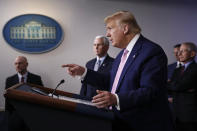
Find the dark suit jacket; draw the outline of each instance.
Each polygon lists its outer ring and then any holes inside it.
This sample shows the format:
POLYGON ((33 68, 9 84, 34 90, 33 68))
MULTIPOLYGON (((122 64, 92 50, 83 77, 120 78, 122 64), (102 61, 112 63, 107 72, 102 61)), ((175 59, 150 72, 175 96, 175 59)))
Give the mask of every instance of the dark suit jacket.
POLYGON ((168 80, 171 80, 172 75, 175 69, 176 69, 177 63, 178 62, 175 62, 169 65, 168 66, 168 80))
MULTIPOLYGON (((5 106, 5 110, 7 114, 8 120, 8 131, 30 131, 30 130, 27 125, 26 125, 24 121, 17 112, 11 104, 9 104, 9 100, 6 99, 5 106)), ((29 72, 28 73, 27 78, 27 82, 29 83, 43 86, 43 84, 40 76, 33 74, 29 72)), ((12 86, 18 83, 19 83, 19 79, 17 74, 16 74, 12 76, 11 76, 6 79, 6 84, 5 89, 7 89, 12 86)))
POLYGON ((177 119, 178 119, 183 122, 197 122, 197 88, 196 84, 197 78, 197 66, 196 62, 192 62, 186 69, 182 75, 180 75, 180 68, 175 69, 171 81, 168 86, 169 92, 173 98, 173 105, 177 119))
MULTIPOLYGON (((143 131, 173 131, 172 117, 169 108, 167 98, 166 82, 167 80, 167 58, 164 52, 161 47, 145 38, 141 35, 134 46, 131 52, 123 69, 118 85, 116 92, 119 98, 120 106, 120 112, 115 107, 113 110, 118 120, 120 120, 122 124, 122 127, 128 126, 128 130, 143 131)), ((123 49, 116 58, 113 64, 110 74, 100 74, 91 70, 88 70, 84 82, 94 85, 109 87, 111 88, 113 84, 115 77, 123 52, 123 49)), ((120 128, 121 128, 121 124, 117 124, 120 128)))
MULTIPOLYGON (((40 76, 36 75, 32 73, 28 72, 27 78, 27 82, 29 83, 43 86, 43 84, 40 76)), ((12 86, 18 83, 19 83, 19 79, 17 74, 16 74, 12 76, 11 76, 6 79, 6 84, 5 89, 7 89, 12 86)), ((5 108, 6 110, 10 110, 10 108, 12 108, 6 101, 5 108)))
MULTIPOLYGON (((96 95, 96 89, 98 89, 98 87, 89 85, 90 84, 82 83, 81 92, 80 90, 80 95, 83 96, 90 98, 91 98, 96 95)), ((110 71, 112 66, 112 64, 114 60, 114 58, 113 58, 108 55, 107 55, 101 66, 99 67, 98 72, 101 73, 106 73, 110 71)), ((95 58, 87 62, 86 67, 87 68, 93 70, 94 70, 94 66, 96 62, 97 59, 95 58)))

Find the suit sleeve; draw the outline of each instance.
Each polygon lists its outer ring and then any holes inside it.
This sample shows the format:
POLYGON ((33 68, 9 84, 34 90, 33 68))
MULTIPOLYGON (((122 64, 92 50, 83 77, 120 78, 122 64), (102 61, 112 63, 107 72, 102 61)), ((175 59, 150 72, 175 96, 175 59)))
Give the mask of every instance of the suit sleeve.
POLYGON ((7 78, 5 82, 5 89, 7 89, 12 86, 12 81, 11 83, 10 78, 7 78))
POLYGON ((44 86, 40 76, 38 76, 38 85, 44 86))
POLYGON ((86 76, 85 77, 83 82, 82 80, 82 83, 86 83, 91 85, 94 86, 98 87, 99 90, 108 90, 109 86, 110 77, 110 73, 109 72, 107 73, 102 73, 96 72, 92 70, 88 69, 87 72, 86 76))

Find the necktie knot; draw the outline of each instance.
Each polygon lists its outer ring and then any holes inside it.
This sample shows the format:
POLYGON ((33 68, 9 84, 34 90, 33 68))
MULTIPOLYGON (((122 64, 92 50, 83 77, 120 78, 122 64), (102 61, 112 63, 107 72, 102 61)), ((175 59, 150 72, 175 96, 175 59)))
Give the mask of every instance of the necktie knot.
POLYGON ((123 55, 126 56, 127 55, 129 51, 126 49, 125 48, 123 55))
POLYGON ((97 63, 100 67, 101 62, 100 58, 97 62, 97 63))

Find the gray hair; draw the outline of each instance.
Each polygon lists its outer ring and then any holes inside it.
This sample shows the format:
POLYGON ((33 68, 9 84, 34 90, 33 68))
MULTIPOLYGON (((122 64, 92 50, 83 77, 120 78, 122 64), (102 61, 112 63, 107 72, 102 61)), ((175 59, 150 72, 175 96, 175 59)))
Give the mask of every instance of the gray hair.
POLYGON ((98 35, 100 36, 96 36, 95 39, 102 39, 104 44, 105 45, 109 46, 109 41, 107 37, 102 35, 98 35))
POLYGON ((191 42, 186 42, 182 43, 182 44, 187 46, 189 51, 195 51, 193 52, 197 53, 197 48, 195 44, 191 42))

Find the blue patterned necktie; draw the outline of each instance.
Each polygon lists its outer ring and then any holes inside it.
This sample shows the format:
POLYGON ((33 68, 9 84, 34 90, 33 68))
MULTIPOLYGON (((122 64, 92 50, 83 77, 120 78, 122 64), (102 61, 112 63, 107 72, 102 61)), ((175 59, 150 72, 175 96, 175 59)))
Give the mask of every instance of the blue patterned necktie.
POLYGON ((98 71, 99 68, 101 63, 101 60, 97 60, 97 61, 94 67, 94 71, 98 71))

